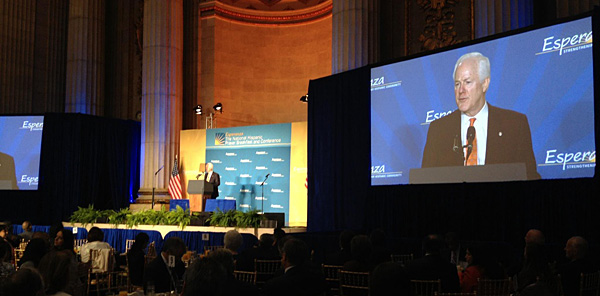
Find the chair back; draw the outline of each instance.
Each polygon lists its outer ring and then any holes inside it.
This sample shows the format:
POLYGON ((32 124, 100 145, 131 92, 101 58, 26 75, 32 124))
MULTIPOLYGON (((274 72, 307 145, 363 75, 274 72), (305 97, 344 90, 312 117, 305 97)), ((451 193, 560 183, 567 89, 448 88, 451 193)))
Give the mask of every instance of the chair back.
POLYGON ((435 292, 434 295, 437 296, 476 296, 477 294, 475 290, 473 293, 449 293, 435 292))
POLYGON ((155 243, 153 240, 148 246, 148 250, 146 255, 145 256, 146 261, 145 263, 147 264, 153 260, 157 256, 155 247, 155 243))
POLYGON ((236 271, 238 270, 234 271, 234 275, 237 280, 248 283, 254 285, 256 284, 256 272, 240 271, 236 271))
POLYGON ((134 239, 126 239, 125 244, 125 252, 128 252, 131 248, 131 247, 135 241, 134 239))
POLYGON ((113 270, 113 262, 115 261, 114 256, 114 249, 91 249, 90 251, 91 273, 99 273, 111 271, 113 270))
POLYGON ((600 271, 590 273, 582 273, 580 279, 580 291, 579 296, 598 296, 600 288, 600 271))
POLYGON ((216 245, 212 246, 208 245, 206 245, 203 247, 204 253, 205 255, 211 252, 212 251, 219 249, 224 248, 224 245, 216 245))
POLYGON ((339 276, 339 272, 342 268, 342 266, 334 265, 328 265, 322 264, 322 269, 323 275, 324 275, 329 287, 329 293, 326 294, 329 295, 339 295, 339 281, 340 283, 339 276))
POLYGON ((340 295, 369 295, 369 278, 370 274, 367 272, 354 272, 342 270, 338 270, 339 279, 340 295))
POLYGON ((407 263, 413 260, 413 255, 412 253, 410 254, 391 254, 391 261, 397 263, 399 263, 404 266, 407 263))
POLYGON ((263 260, 255 259, 254 262, 255 266, 256 278, 256 284, 261 285, 271 278, 272 278, 275 273, 281 268, 281 260, 263 260))
POLYGON ((477 288, 477 294, 481 296, 507 296, 511 295, 511 279, 510 277, 506 279, 485 279, 479 278, 477 288))
POLYGON ((418 296, 433 296, 437 292, 441 292, 441 281, 442 280, 439 279, 435 280, 411 280, 411 288, 413 292, 413 295, 418 296))

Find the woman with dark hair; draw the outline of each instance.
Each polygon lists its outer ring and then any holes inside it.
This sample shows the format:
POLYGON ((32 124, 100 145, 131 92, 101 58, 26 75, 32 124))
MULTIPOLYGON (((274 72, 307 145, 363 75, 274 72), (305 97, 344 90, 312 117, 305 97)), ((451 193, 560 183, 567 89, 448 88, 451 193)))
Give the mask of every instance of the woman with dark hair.
POLYGON ((46 293, 49 296, 54 295, 59 296, 71 295, 65 292, 69 283, 71 274, 70 270, 71 266, 71 256, 66 249, 62 251, 57 251, 46 254, 41 260, 38 268, 44 281, 46 293))
POLYGON ((462 272, 459 272, 459 276, 461 291, 463 293, 472 293, 476 289, 478 282, 478 278, 483 278, 484 274, 484 270, 480 264, 479 249, 473 247, 469 247, 466 251, 465 259, 468 265, 462 272))
POLYGON ((59 251, 62 250, 67 250, 74 254, 74 238, 73 234, 70 230, 64 229, 58 231, 54 240, 54 248, 59 251))
POLYGON ((24 252, 23 256, 19 262, 19 267, 22 268, 24 267, 37 268, 42 257, 48 252, 48 248, 47 241, 43 239, 39 238, 35 238, 30 240, 24 252))

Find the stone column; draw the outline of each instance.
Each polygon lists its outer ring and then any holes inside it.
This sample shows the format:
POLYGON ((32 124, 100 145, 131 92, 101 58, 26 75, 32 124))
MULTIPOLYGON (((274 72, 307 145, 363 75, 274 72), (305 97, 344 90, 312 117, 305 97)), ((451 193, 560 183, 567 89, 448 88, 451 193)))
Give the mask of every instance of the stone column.
MULTIPOLYGON (((199 1, 195 0, 184 0, 184 44, 183 69, 184 73, 183 104, 183 129, 193 129, 204 128, 202 117, 193 112, 193 106, 200 104, 200 55, 201 41, 200 36, 201 21, 200 16, 199 1)), ((203 106, 206 112, 208 106, 203 106)))
POLYGON ((144 5, 143 28, 143 66, 142 101, 141 178, 138 202, 143 203, 148 202, 151 197, 153 185, 156 189, 156 198, 162 201, 169 200, 168 189, 169 177, 173 166, 175 155, 179 153, 179 135, 182 125, 181 112, 183 80, 182 73, 183 37, 183 0, 145 0, 144 5), (155 176, 155 172, 164 165, 164 168, 155 176))
POLYGON ((337 0, 333 1, 332 32, 332 72, 333 74, 361 67, 368 64, 377 62, 379 57, 378 14, 379 0, 337 0))
POLYGON ((0 114, 5 113, 28 113, 32 112, 32 96, 34 48, 36 1, 32 0, 15 1, 11 0, 0 0, 0 114))
POLYGON ((70 112, 104 116, 104 99, 105 35, 105 0, 70 0, 68 28, 67 69, 65 111, 70 112))

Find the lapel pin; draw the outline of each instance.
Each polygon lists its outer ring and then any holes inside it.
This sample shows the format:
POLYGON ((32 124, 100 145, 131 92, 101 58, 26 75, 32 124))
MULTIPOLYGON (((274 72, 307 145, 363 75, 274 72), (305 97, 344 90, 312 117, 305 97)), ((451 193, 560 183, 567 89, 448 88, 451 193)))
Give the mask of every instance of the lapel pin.
POLYGON ((500 132, 497 134, 501 137, 503 134, 504 133, 500 132))

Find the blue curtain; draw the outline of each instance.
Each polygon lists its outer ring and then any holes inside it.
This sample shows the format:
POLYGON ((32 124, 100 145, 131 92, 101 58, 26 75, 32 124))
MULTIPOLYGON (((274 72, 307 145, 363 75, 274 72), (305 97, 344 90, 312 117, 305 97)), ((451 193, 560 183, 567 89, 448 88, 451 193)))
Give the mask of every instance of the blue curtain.
POLYGON ((150 237, 149 242, 155 242, 155 246, 157 253, 162 249, 163 239, 161 233, 157 231, 147 230, 120 229, 102 229, 104 233, 104 241, 110 244, 114 249, 120 253, 124 253, 126 249, 126 240, 131 239, 135 239, 135 237, 138 233, 145 232, 150 237))
MULTIPOLYGON (((187 244, 188 250, 195 251, 201 254, 204 250, 204 246, 222 246, 225 233, 209 232, 199 232, 177 231, 171 231, 165 236, 165 240, 171 237, 179 237, 187 244), (204 241, 201 236, 204 234, 208 234, 208 240, 204 241)), ((242 237, 244 241, 239 253, 246 249, 250 248, 256 244, 258 240, 255 235, 242 233, 242 237)))

